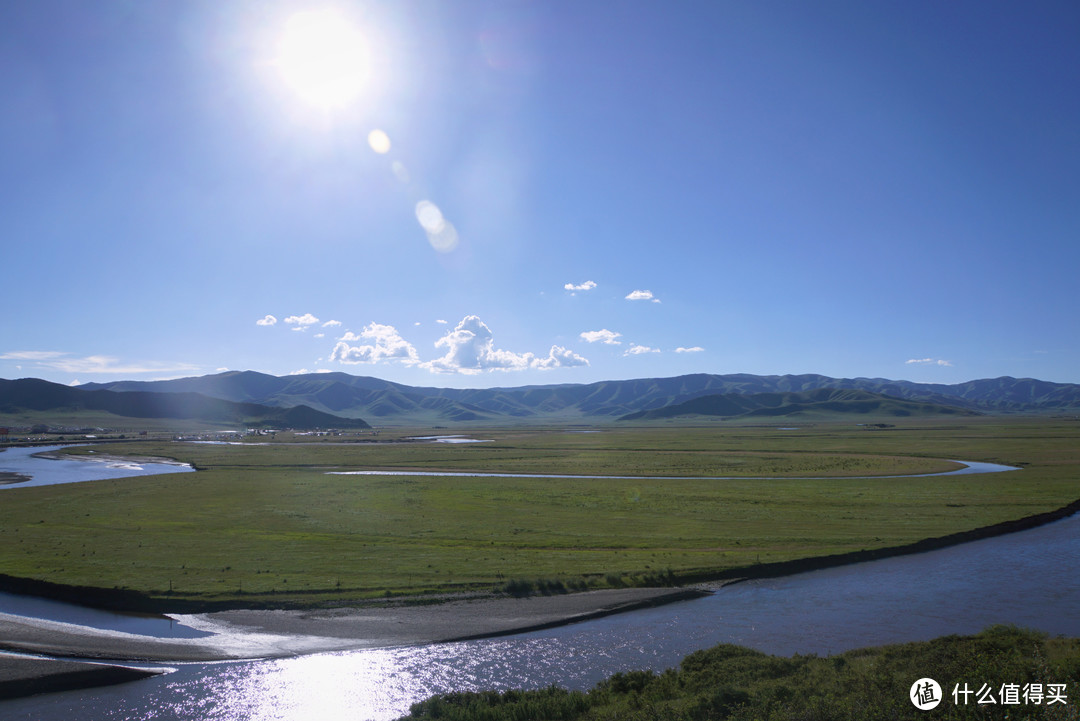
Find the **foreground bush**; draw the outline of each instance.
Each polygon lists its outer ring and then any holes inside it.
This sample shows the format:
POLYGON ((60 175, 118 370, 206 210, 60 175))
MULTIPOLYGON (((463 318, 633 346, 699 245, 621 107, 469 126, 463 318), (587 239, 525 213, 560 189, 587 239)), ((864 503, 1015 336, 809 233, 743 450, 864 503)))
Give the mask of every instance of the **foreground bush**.
POLYGON ((676 668, 657 674, 651 671, 619 672, 585 693, 552 687, 534 691, 459 693, 437 696, 412 706, 409 719, 540 721, 545 719, 622 720, 631 721, 665 719, 695 721, 712 719, 761 720, 968 719, 1077 719, 1080 700, 1080 639, 1049 639, 1040 633, 999 625, 972 637, 949 636, 931 641, 857 650, 824 658, 813 656, 778 657, 727 644, 691 654, 676 668), (908 696, 913 684, 925 676, 936 680, 942 689, 940 706, 927 712, 917 709, 908 696))

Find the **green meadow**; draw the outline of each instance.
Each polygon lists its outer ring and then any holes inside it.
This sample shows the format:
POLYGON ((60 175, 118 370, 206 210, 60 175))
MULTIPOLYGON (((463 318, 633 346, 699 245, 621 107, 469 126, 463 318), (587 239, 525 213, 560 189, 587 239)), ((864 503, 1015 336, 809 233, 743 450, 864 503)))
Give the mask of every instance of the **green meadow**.
POLYGON ((1065 419, 996 418, 898 423, 890 428, 821 423, 783 431, 772 425, 638 428, 469 430, 470 436, 491 441, 477 444, 373 443, 371 436, 328 438, 279 434, 278 444, 210 445, 149 440, 72 448, 68 452, 169 457, 195 464, 199 472, 0 491, 0 574, 70 585, 134 590, 164 609, 193 603, 268 606, 334 605, 367 598, 457 591, 556 591, 629 585, 671 584, 765 563, 901 545, 1054 510, 1080 498, 1080 422, 1065 419), (586 479, 331 475, 329 471, 397 469, 634 476, 626 479, 586 479), (915 478, 858 478, 949 470, 949 459, 988 461, 1023 467, 1007 473, 915 478))

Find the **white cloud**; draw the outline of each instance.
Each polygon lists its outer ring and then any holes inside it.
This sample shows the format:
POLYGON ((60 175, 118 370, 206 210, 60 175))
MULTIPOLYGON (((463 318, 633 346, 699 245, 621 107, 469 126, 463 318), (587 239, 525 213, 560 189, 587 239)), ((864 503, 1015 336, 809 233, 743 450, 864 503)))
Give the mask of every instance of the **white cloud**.
POLYGON ((191 364, 154 362, 124 364, 116 357, 101 355, 94 355, 81 358, 71 357, 69 353, 53 351, 14 351, 0 355, 1 360, 26 360, 34 362, 40 368, 46 368, 70 373, 91 374, 133 374, 188 371, 198 371, 199 367, 191 364))
POLYGON ((323 338, 325 337, 325 333, 320 333, 322 332, 313 335, 314 338, 323 338))
POLYGON ((260 326, 271 326, 276 324, 278 320, 275 316, 268 314, 263 318, 256 321, 256 324, 260 326))
POLYGON ((421 363, 415 348, 392 326, 372 323, 358 333, 347 332, 339 338, 331 353, 329 360, 345 364, 372 364, 384 361, 396 361, 406 365, 417 366, 435 373, 457 373, 473 375, 492 370, 506 371, 532 369, 544 370, 562 367, 589 366, 589 361, 580 355, 561 346, 553 345, 545 356, 538 356, 530 352, 517 353, 495 347, 492 331, 479 317, 472 315, 467 317, 435 342, 435 348, 445 349, 441 357, 421 363))
POLYGON ((659 353, 660 349, 639 345, 632 345, 629 349, 625 351, 624 355, 637 355, 647 353, 659 353))
POLYGON ((952 362, 942 359, 925 358, 921 359, 910 359, 905 362, 907 364, 930 365, 936 365, 946 367, 952 367, 952 362))
POLYGON ((335 320, 330 320, 322 324, 322 327, 337 327, 342 325, 341 321, 335 320))
POLYGON ((441 324, 445 325, 449 322, 443 319, 438 319, 435 321, 437 324, 441 324))
POLYGON ((588 365, 588 360, 581 356, 560 346, 553 345, 546 357, 538 358, 532 352, 518 353, 496 348, 491 330, 478 316, 472 315, 466 317, 449 332, 435 343, 436 348, 446 348, 445 355, 420 365, 433 372, 474 375, 484 371, 497 370, 509 371, 530 369, 547 369, 588 365))
POLYGON ((371 364, 383 361, 397 361, 407 365, 419 364, 419 358, 414 347, 403 338, 393 326, 375 323, 370 323, 358 335, 348 331, 335 346, 330 356, 330 360, 346 364, 371 364), (349 346, 348 342, 373 341, 365 345, 349 346))
POLYGON ((303 368, 298 370, 290 372, 288 375, 292 376, 301 375, 330 373, 334 371, 328 369, 317 369, 313 371, 303 368))
POLYGON ((705 349, 699 346, 692 347, 679 347, 675 349, 675 353, 688 353, 703 352, 705 349))
POLYGON ((0 359, 7 360, 16 360, 47 361, 53 359, 60 358, 69 354, 64 352, 50 351, 12 351, 0 355, 0 359))
POLYGON ((458 372, 466 374, 475 374, 485 370, 497 369, 506 370, 520 370, 528 368, 533 359, 532 353, 520 354, 494 348, 493 333, 475 314, 465 317, 454 329, 434 343, 437 348, 446 348, 446 355, 422 365, 433 372, 458 372))
POLYGON ((301 316, 290 316, 285 318, 284 323, 292 325, 297 325, 299 329, 306 329, 307 327, 318 323, 319 319, 308 313, 301 316))
POLYGON ((532 367, 540 369, 549 369, 559 367, 588 366, 590 362, 583 357, 561 346, 553 345, 550 350, 547 358, 542 359, 538 358, 533 360, 532 367))
POLYGON ((620 333, 611 331, 606 329, 602 329, 597 331, 588 331, 580 333, 580 337, 587 342, 592 343, 600 341, 606 344, 613 345, 622 344, 616 339, 622 335, 620 333))
POLYGON ((628 300, 650 300, 655 303, 660 303, 659 299, 655 298, 654 294, 648 290, 634 290, 624 298, 628 300))
POLYGON ((588 291, 598 286, 594 281, 589 280, 579 285, 575 285, 571 283, 567 283, 564 285, 564 289, 570 291, 588 291))

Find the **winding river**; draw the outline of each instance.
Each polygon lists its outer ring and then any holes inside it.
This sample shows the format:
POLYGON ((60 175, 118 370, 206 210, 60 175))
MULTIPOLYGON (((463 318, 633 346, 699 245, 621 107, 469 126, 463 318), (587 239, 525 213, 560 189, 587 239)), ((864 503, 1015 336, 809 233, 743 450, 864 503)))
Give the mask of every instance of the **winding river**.
POLYGON ((175 462, 152 462, 120 458, 103 453, 98 457, 91 455, 67 457, 58 457, 50 455, 65 446, 16 447, 8 448, 0 452, 0 476, 10 474, 30 478, 23 481, 0 484, 0 489, 11 489, 111 479, 129 477, 193 471, 191 465, 175 462))
POLYGON ((407 712, 410 704, 433 693, 484 688, 541 687, 552 683, 582 689, 617 671, 669 668, 690 652, 727 641, 779 654, 836 652, 862 646, 925 639, 951 633, 974 633, 994 623, 1014 623, 1055 634, 1080 635, 1080 514, 1038 528, 931 552, 728 586, 708 597, 532 633, 487 640, 310 655, 284 659, 177 665, 171 674, 119 686, 44 695, 0 703, 0 716, 10 719, 198 719, 307 720, 312 718, 393 719, 407 712))

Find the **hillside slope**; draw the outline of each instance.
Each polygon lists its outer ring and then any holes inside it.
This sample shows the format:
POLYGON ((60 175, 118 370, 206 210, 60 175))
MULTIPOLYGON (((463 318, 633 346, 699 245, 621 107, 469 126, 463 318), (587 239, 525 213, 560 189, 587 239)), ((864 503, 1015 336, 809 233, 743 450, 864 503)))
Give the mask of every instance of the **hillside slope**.
POLYGON ((503 388, 465 389, 408 386, 370 377, 333 373, 278 377, 249 371, 234 371, 214 375, 157 382, 123 381, 105 384, 87 384, 81 388, 121 391, 193 392, 226 400, 284 407, 303 405, 334 415, 378 419, 379 423, 415 424, 468 421, 487 422, 594 422, 681 403, 703 396, 806 392, 823 388, 857 390, 907 401, 957 407, 984 413, 1080 413, 1080 385, 1007 377, 977 380, 955 385, 925 384, 876 378, 838 379, 816 374, 759 376, 750 374, 694 374, 674 377, 503 388))
POLYGON ((240 403, 191 392, 166 393, 143 391, 125 392, 74 388, 37 379, 0 380, 0 413, 15 414, 26 411, 65 412, 85 410, 102 412, 126 418, 154 418, 185 419, 242 424, 251 427, 270 426, 304 429, 319 428, 370 428, 365 421, 353 418, 341 418, 301 405, 289 407, 274 407, 252 403, 240 403))
POLYGON ((777 417, 813 417, 818 418, 851 414, 886 417, 936 416, 943 415, 977 415, 976 411, 938 404, 908 401, 886 395, 857 390, 822 388, 810 391, 782 393, 736 394, 709 395, 647 411, 642 411, 622 416, 619 421, 653 420, 691 416, 706 416, 732 418, 777 417))

